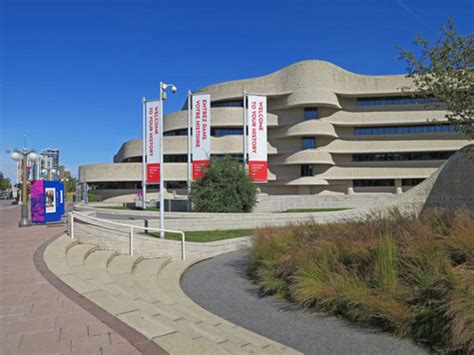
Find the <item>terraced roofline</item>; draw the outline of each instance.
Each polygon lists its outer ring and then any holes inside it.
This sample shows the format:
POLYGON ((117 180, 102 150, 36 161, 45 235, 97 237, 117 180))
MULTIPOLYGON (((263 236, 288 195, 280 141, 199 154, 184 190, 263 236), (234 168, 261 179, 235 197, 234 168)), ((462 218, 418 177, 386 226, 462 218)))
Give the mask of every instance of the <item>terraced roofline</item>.
MULTIPOLYGON (((392 95, 399 94, 402 87, 406 87, 411 82, 403 75, 385 75, 375 76, 356 74, 348 71, 334 64, 325 61, 315 60, 306 60, 292 64, 273 73, 259 77, 225 82, 200 88, 196 93, 207 92, 211 93, 213 101, 228 100, 241 98, 244 89, 252 93, 264 93, 270 98, 279 98, 281 107, 287 108, 304 106, 310 104, 315 104, 341 109, 337 95, 348 96, 392 95)), ((273 106, 279 106, 276 102, 273 106)))

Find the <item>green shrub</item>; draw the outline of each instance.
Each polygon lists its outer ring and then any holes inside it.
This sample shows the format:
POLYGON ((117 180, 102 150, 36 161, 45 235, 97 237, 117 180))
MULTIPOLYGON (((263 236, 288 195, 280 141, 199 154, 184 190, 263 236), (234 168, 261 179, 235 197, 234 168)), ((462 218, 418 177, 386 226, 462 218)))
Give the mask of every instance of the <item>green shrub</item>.
POLYGON ((322 225, 311 223, 280 228, 269 228, 258 231, 250 250, 250 275, 265 293, 282 295, 304 307, 310 307, 363 324, 376 326, 401 336, 410 337, 416 341, 425 342, 444 351, 474 352, 474 220, 467 210, 451 211, 433 210, 417 218, 401 216, 396 210, 388 219, 372 216, 365 221, 322 225))
POLYGON ((94 194, 89 192, 88 195, 88 201, 91 202, 99 202, 103 200, 102 196, 94 194))
POLYGON ((195 211, 202 212, 250 212, 253 208, 256 202, 256 188, 245 172, 240 163, 227 157, 222 160, 213 160, 201 179, 193 183, 190 197, 195 211))

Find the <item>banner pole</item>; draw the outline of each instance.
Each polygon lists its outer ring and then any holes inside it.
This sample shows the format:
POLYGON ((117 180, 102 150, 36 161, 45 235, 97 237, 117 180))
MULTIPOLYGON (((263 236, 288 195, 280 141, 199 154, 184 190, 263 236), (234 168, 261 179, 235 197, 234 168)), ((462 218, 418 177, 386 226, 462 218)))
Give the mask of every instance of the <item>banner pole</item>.
POLYGON ((247 171, 247 131, 247 104, 246 100, 247 96, 247 93, 245 89, 243 91, 243 159, 244 171, 247 171))
POLYGON ((146 211, 146 99, 144 96, 142 99, 142 209, 146 211))
POLYGON ((191 134, 192 116, 191 107, 192 93, 189 89, 188 92, 188 139, 187 144, 188 142, 187 167, 187 183, 188 205, 188 212, 192 211, 191 210, 191 203, 190 199, 191 191, 191 151, 192 147, 191 140, 191 134))
POLYGON ((160 82, 160 89, 159 104, 160 108, 159 117, 159 123, 160 155, 160 213, 160 238, 164 238, 165 234, 163 230, 165 228, 164 213, 164 175, 163 170, 164 172, 163 145, 163 82, 160 82))

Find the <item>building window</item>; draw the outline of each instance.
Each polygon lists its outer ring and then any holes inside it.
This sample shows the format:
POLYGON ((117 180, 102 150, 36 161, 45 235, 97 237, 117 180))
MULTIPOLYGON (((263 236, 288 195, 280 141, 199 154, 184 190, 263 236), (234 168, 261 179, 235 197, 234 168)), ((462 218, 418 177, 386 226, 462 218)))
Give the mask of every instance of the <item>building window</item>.
POLYGON ((302 145, 303 149, 312 149, 316 148, 316 141, 315 137, 303 137, 302 140, 302 145))
POLYGON ((316 108, 305 108, 304 111, 304 120, 309 120, 318 119, 319 117, 318 113, 318 109, 316 108))
POLYGON ((411 179, 402 179, 402 186, 415 186, 419 184, 425 180, 426 179, 420 178, 415 178, 411 179))
POLYGON ((187 154, 165 154, 163 157, 165 163, 176 163, 187 162, 187 154))
POLYGON ((390 186, 394 186, 394 179, 360 179, 356 180, 353 180, 353 186, 356 187, 379 187, 390 186))
POLYGON ((164 136, 187 136, 188 132, 187 128, 183 128, 185 129, 179 129, 168 131, 163 133, 164 136))
POLYGON ((356 162, 377 161, 396 161, 419 160, 445 160, 450 158, 454 151, 443 151, 439 152, 419 152, 397 153, 383 153, 361 154, 352 154, 352 161, 356 162))
POLYGON ((446 124, 440 124, 438 125, 424 125, 402 126, 395 126, 373 127, 358 127, 354 128, 354 135, 375 135, 398 134, 405 134, 428 133, 453 132, 456 131, 456 127, 454 125, 446 124))
POLYGON ((186 182, 184 181, 168 181, 166 182, 165 182, 167 190, 168 189, 182 189, 186 187, 186 182))
POLYGON ((140 189, 141 187, 141 182, 124 182, 118 181, 120 182, 93 182, 88 184, 91 190, 108 190, 125 189, 129 190, 140 189))
POLYGON ((313 176, 313 165, 311 164, 302 164, 301 167, 301 176, 313 176))
POLYGON ((211 136, 218 137, 226 136, 231 135, 243 135, 243 129, 241 128, 211 128, 211 136))
POLYGON ((241 98, 240 100, 222 101, 211 102, 211 108, 224 107, 243 107, 243 101, 241 98))
POLYGON ((140 162, 141 164, 142 160, 142 156, 137 156, 139 157, 130 157, 125 159, 120 162, 122 163, 133 163, 140 162))
MULTIPOLYGON (((226 128, 228 127, 221 128, 217 127, 213 127, 212 129, 211 127, 211 136, 220 137, 230 135, 242 135, 243 133, 243 129, 241 128, 232 127, 226 128)), ((188 133, 187 128, 183 128, 185 129, 177 129, 165 132, 164 131, 164 136, 187 136, 188 133)), ((192 128, 191 130, 191 135, 192 133, 192 128)))
POLYGON ((391 105, 397 105, 418 104, 424 104, 431 103, 436 101, 436 97, 421 97, 399 96, 391 96, 387 97, 371 97, 357 98, 357 106, 368 106, 391 105))
POLYGON ((241 154, 211 154, 211 158, 217 160, 221 160, 225 158, 229 158, 235 160, 239 162, 243 162, 243 155, 241 154))

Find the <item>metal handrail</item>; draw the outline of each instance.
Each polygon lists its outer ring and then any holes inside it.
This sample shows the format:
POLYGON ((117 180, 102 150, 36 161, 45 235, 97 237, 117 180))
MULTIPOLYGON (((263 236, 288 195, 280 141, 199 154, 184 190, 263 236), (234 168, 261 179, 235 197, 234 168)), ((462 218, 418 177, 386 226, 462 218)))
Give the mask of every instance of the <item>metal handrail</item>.
POLYGON ((103 219, 86 215, 83 215, 79 213, 70 212, 69 214, 71 218, 71 239, 74 239, 74 218, 86 220, 89 219, 104 223, 108 223, 114 225, 130 228, 130 235, 129 254, 133 256, 133 245, 134 229, 142 229, 146 231, 150 230, 153 231, 173 233, 181 235, 181 258, 184 262, 185 258, 185 232, 176 230, 161 229, 159 228, 145 227, 110 221, 110 220, 103 219))

